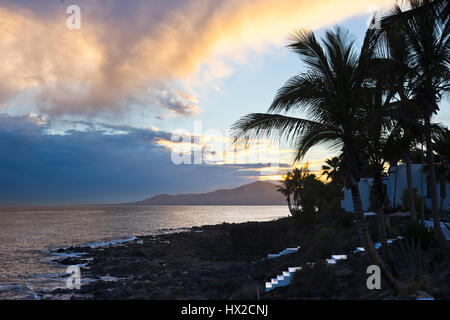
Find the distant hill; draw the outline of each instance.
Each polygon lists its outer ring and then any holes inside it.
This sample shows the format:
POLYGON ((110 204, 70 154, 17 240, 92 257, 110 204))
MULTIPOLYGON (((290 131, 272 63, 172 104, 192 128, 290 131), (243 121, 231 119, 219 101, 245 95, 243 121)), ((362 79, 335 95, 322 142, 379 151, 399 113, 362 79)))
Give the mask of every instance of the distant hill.
POLYGON ((161 194, 142 201, 131 203, 128 205, 285 205, 286 201, 283 195, 276 190, 276 185, 269 182, 256 182, 232 189, 223 189, 212 192, 199 194, 181 194, 177 195, 161 194))

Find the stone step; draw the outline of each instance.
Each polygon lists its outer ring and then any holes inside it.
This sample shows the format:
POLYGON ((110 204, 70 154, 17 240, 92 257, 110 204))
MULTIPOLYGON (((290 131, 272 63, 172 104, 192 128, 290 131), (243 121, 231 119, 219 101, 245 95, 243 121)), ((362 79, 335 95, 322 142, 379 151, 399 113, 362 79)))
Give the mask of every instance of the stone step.
POLYGON ((295 248, 287 248, 280 252, 276 254, 269 254, 267 255, 267 259, 272 259, 297 252, 300 248, 300 246, 299 246, 295 248))

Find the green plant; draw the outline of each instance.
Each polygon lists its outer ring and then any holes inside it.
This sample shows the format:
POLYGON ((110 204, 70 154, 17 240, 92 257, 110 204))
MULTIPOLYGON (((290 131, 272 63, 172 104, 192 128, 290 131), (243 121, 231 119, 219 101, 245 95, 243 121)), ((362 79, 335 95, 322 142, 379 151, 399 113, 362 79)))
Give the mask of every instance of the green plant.
POLYGON ((402 235, 407 241, 411 241, 414 243, 420 242, 423 249, 427 249, 431 241, 434 239, 435 235, 434 230, 426 225, 422 222, 409 222, 406 226, 402 235))
POLYGON ((354 219, 354 215, 346 212, 338 215, 337 220, 337 222, 340 226, 345 227, 351 227, 353 224, 354 219))
POLYGON ((409 272, 410 272, 411 278, 416 279, 422 272, 421 246, 420 238, 416 240, 412 239, 405 239, 400 242, 400 247, 402 254, 404 262, 409 272))
MULTIPOLYGON (((401 198, 403 211, 409 211, 409 200, 408 190, 407 188, 403 190, 401 198)), ((416 212, 420 212, 421 210, 421 197, 420 197, 416 188, 413 188, 413 193, 415 208, 416 212)))

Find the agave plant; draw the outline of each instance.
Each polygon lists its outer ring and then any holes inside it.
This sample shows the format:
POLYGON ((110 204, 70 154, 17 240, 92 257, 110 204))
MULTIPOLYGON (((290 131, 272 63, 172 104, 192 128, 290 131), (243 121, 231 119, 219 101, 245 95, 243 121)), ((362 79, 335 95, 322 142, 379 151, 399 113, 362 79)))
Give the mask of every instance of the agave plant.
POLYGON ((422 272, 421 244, 420 238, 416 242, 412 239, 407 239, 400 242, 400 247, 402 254, 404 262, 413 279, 416 279, 422 272))
POLYGON ((407 225, 403 233, 403 237, 412 242, 417 243, 420 241, 423 249, 427 249, 431 241, 435 238, 435 234, 434 230, 423 222, 412 222, 407 225))

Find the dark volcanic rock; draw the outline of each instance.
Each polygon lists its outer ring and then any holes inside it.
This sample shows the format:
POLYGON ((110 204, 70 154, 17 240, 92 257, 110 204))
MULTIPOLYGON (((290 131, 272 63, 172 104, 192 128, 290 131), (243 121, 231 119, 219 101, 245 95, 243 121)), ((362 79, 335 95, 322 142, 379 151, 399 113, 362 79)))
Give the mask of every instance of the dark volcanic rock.
MULTIPOLYGON (((261 223, 227 224, 195 228, 190 232, 175 233, 165 235, 140 237, 139 240, 122 245, 99 248, 80 247, 58 250, 58 253, 87 252, 80 258, 67 258, 59 262, 66 264, 77 264, 89 261, 89 268, 82 270, 82 278, 95 279, 85 284, 73 295, 72 299, 263 299, 384 299, 393 298, 382 281, 383 292, 368 290, 366 286, 368 261, 364 255, 351 255, 356 246, 360 246, 358 234, 354 225, 344 226, 329 220, 321 221, 300 229, 293 219, 282 219, 277 221, 261 223), (292 266, 303 266, 302 270, 296 273, 290 286, 278 288, 270 292, 265 292, 264 283, 292 266), (275 259, 264 259, 268 253, 277 253, 288 247, 293 247, 301 245, 300 252, 275 259), (324 259, 333 254, 347 254, 349 259, 332 266, 326 265, 324 259), (310 267, 310 262, 315 262, 314 267, 310 267)), ((448 261, 427 267, 432 275, 435 290, 422 289, 438 298, 446 298, 450 296, 448 282, 450 275, 448 261)), ((68 294, 67 289, 43 293, 46 298, 56 297, 61 294, 68 294)))

